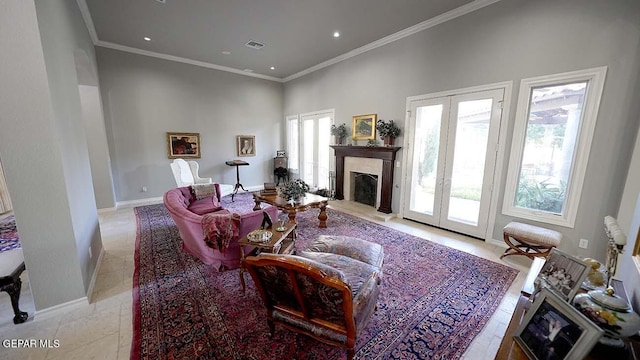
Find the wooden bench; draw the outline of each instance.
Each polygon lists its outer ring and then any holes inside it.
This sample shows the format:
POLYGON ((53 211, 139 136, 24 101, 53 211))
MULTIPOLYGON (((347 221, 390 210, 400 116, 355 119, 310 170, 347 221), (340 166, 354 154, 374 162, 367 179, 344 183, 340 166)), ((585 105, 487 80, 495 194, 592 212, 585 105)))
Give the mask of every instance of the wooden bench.
POLYGON ((523 255, 532 259, 535 257, 547 257, 552 248, 559 246, 563 234, 556 231, 532 225, 516 222, 511 222, 503 228, 504 241, 510 247, 506 249, 501 258, 512 255, 523 255))
POLYGON ((19 300, 22 283, 20 277, 21 273, 25 270, 25 266, 22 251, 22 249, 14 249, 0 253, 0 291, 4 291, 9 294, 15 317, 13 319, 14 324, 24 323, 28 317, 28 313, 20 311, 19 306, 19 300))

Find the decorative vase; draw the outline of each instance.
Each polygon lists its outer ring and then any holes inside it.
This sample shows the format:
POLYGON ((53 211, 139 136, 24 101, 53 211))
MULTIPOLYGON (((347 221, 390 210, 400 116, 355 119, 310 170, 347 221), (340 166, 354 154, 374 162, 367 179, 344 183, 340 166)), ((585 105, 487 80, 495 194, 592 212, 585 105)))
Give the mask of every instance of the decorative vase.
POLYGON ((640 328, 640 316, 633 312, 627 302, 620 297, 614 294, 613 288, 605 290, 592 290, 587 293, 578 294, 574 298, 573 302, 574 306, 595 323, 604 330, 605 334, 599 341, 606 345, 618 347, 624 346, 622 339, 635 334, 640 328))
POLYGON ((344 141, 344 137, 342 137, 335 135, 335 144, 340 145, 342 145, 344 141))
POLYGON ((393 146, 395 138, 390 136, 386 136, 385 138, 384 136, 384 145, 387 146, 393 146))

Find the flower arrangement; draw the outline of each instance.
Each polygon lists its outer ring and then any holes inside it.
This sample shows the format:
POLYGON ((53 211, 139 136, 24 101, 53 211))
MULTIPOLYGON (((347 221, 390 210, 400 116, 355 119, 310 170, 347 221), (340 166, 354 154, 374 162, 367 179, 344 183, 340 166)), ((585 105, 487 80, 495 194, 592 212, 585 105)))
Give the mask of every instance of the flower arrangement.
POLYGON ((377 131, 381 139, 383 139, 386 137, 390 137, 394 138, 399 136, 401 131, 399 127, 395 124, 393 120, 386 121, 381 119, 377 121, 376 127, 377 131))
POLYGON ((332 124, 331 127, 330 132, 331 130, 331 135, 338 136, 336 137, 342 138, 346 137, 348 133, 347 130, 346 125, 347 124, 343 123, 339 125, 332 124))
POLYGON ((304 196, 308 192, 310 188, 304 181, 300 179, 295 180, 287 183, 280 188, 280 197, 281 197, 288 201, 294 200, 304 196))

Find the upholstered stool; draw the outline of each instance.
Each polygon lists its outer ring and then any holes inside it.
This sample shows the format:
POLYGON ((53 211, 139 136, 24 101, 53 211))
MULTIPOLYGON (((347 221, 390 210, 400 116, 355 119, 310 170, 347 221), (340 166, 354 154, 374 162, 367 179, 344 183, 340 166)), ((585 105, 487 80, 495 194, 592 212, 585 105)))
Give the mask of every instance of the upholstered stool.
POLYGON ((511 222, 503 228, 504 240, 509 247, 503 254, 501 258, 512 255, 523 255, 532 259, 537 256, 542 257, 546 257, 549 253, 551 249, 558 246, 562 238, 562 234, 556 231, 532 225, 516 222, 511 222))

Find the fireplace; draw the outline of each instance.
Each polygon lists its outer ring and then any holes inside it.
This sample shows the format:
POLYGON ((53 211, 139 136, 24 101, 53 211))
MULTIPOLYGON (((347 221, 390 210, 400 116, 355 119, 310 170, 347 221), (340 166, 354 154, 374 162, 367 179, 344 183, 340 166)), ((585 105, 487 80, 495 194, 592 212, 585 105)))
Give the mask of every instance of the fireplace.
POLYGON ((372 206, 376 206, 377 198, 377 187, 378 177, 379 176, 365 173, 351 172, 352 180, 352 186, 353 200, 360 203, 372 206))
POLYGON ((391 205, 393 185, 394 165, 396 153, 402 148, 398 147, 382 147, 350 146, 332 145, 331 147, 335 150, 336 166, 336 184, 335 198, 341 200, 351 200, 351 176, 350 172, 356 172, 365 173, 377 176, 376 206, 380 212, 388 214, 392 212, 391 205))

